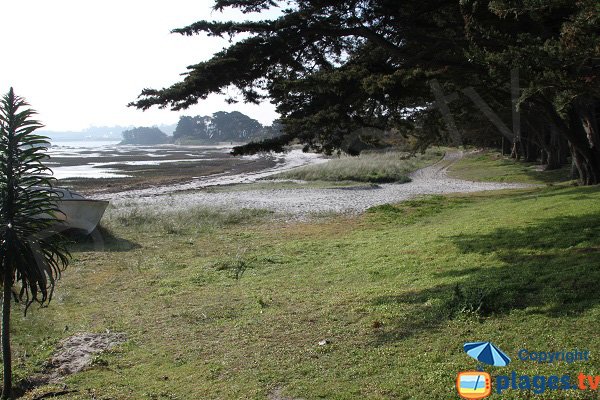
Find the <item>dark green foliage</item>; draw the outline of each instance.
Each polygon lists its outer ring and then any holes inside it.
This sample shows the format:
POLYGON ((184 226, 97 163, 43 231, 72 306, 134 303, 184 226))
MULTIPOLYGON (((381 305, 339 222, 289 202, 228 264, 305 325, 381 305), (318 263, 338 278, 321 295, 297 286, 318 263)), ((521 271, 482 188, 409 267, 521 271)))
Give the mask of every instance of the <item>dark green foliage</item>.
POLYGON ((237 156, 240 155, 248 155, 257 153, 266 149, 269 149, 276 152, 285 152, 285 146, 291 142, 295 138, 288 134, 283 134, 272 138, 270 138, 257 141, 253 141, 243 146, 238 146, 233 148, 232 154, 237 156))
POLYGON ((182 116, 177 125, 174 135, 174 139, 194 139, 209 142, 222 142, 227 141, 246 142, 255 139, 271 138, 278 135, 281 130, 280 125, 276 122, 271 126, 262 126, 257 120, 253 119, 242 113, 236 111, 232 112, 227 112, 219 111, 210 116, 182 116))
POLYGON ((212 119, 214 136, 226 138, 230 135, 234 137, 245 139, 255 136, 260 130, 262 126, 259 122, 239 112, 235 111, 230 113, 221 111, 214 114, 212 119))
MULTIPOLYGON (((183 35, 246 36, 215 55, 210 60, 191 66, 183 81, 161 90, 145 89, 133 106, 144 109, 154 106, 184 109, 213 93, 226 93, 229 87, 234 86, 247 102, 258 102, 268 97, 277 105, 286 136, 235 150, 235 154, 282 148, 282 144, 298 140, 310 149, 329 153, 340 150, 358 154, 363 146, 349 146, 348 141, 377 142, 381 137, 361 134, 361 129, 368 128, 417 137, 420 148, 438 142, 500 146, 503 135, 512 147, 513 156, 531 161, 539 158, 551 168, 560 168, 570 154, 583 184, 600 183, 600 155, 598 62, 600 49, 600 9, 596 0, 510 1, 411 0, 400 3, 390 0, 352 0, 328 1, 290 1, 279 18, 264 21, 220 22, 201 21, 174 31, 183 35), (444 117, 431 89, 433 82, 447 95, 454 93, 448 104, 456 129, 444 117), (502 135, 482 111, 482 101, 507 127, 502 135), (510 126, 518 106, 521 123, 510 126), (519 72, 511 87, 511 74, 519 72)), ((215 9, 234 7, 249 13, 275 7, 272 1, 216 1, 215 9)))
POLYGON ((208 138, 207 126, 209 125, 210 117, 202 116, 190 117, 192 116, 181 116, 179 121, 173 134, 175 140, 176 139, 185 137, 204 138, 208 138))
POLYGON ((139 127, 133 129, 127 130, 122 132, 123 140, 120 144, 147 145, 161 144, 168 143, 170 140, 169 136, 167 135, 158 128, 154 127, 139 127))

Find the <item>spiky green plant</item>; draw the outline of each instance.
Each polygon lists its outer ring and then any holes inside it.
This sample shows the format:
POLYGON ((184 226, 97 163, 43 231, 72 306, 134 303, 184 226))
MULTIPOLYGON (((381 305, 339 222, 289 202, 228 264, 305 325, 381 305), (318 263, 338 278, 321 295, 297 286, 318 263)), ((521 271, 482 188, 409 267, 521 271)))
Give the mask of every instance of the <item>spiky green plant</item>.
POLYGON ((55 282, 60 276, 61 271, 67 266, 70 256, 54 229, 59 211, 57 207, 57 194, 51 190, 52 183, 51 172, 43 163, 47 157, 48 138, 34 133, 42 125, 32 117, 36 114, 21 97, 16 96, 12 88, 0 101, 0 265, 3 290, 2 326, 3 384, 2 399, 10 398, 12 390, 11 352, 10 343, 10 316, 12 295, 25 303, 25 311, 34 301, 43 304, 51 300, 55 282))

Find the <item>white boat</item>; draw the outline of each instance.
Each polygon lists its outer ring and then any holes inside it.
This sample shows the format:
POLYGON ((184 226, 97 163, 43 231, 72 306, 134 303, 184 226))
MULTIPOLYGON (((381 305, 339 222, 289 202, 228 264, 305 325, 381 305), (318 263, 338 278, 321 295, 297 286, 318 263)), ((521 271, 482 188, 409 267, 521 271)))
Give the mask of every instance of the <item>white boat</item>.
POLYGON ((59 225, 65 229, 70 229, 80 231, 89 234, 94 230, 100 221, 109 203, 108 201, 87 199, 80 194, 72 191, 66 188, 54 187, 51 190, 57 193, 59 197, 57 206, 62 213, 55 216, 60 221, 59 225))

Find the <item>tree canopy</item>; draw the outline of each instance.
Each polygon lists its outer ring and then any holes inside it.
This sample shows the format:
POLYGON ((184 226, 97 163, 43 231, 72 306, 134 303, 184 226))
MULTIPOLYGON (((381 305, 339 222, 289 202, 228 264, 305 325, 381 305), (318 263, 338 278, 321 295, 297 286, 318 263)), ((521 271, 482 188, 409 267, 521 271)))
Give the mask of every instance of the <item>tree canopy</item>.
POLYGON ((328 153, 343 148, 345 141, 362 128, 376 128, 416 136, 422 146, 441 141, 477 142, 483 140, 500 140, 502 133, 512 141, 514 151, 527 157, 536 152, 527 149, 534 145, 545 153, 549 167, 552 159, 564 159, 569 152, 583 184, 600 183, 599 85, 598 74, 600 55, 600 4, 595 0, 342 0, 329 1, 317 0, 216 0, 214 7, 217 11, 230 7, 249 13, 280 7, 281 15, 272 20, 227 22, 200 21, 173 31, 183 35, 226 36, 239 39, 207 61, 190 66, 182 81, 162 89, 145 89, 132 105, 144 109, 154 106, 184 109, 214 93, 224 93, 235 87, 243 101, 256 103, 268 98, 276 105, 284 131, 284 136, 234 149, 239 154, 265 149, 280 149, 283 144, 298 140, 310 148, 328 153), (512 134, 497 129, 502 122, 512 134))
POLYGON ((264 126, 259 122, 240 112, 235 111, 231 112, 218 111, 210 116, 181 116, 173 135, 175 140, 180 139, 192 139, 201 140, 209 142, 223 142, 227 141, 242 142, 246 142, 254 139, 271 138, 279 134, 281 129, 276 120, 272 126, 264 126))
POLYGON ((120 144, 145 145, 149 145, 169 143, 170 139, 169 136, 156 127, 138 127, 132 129, 126 130, 122 132, 123 139, 120 144))

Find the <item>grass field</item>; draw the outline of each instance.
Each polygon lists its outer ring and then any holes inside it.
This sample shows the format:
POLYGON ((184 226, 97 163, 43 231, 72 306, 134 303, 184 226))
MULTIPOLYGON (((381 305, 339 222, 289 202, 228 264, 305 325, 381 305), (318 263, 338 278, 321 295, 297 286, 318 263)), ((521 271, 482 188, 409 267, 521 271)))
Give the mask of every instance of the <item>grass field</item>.
POLYGON ((419 154, 409 158, 408 153, 395 151, 383 152, 365 152, 356 157, 348 156, 341 156, 323 164, 312 165, 292 170, 276 175, 275 178, 314 181, 349 181, 378 183, 395 182, 401 183, 408 182, 410 173, 440 159, 444 153, 442 149, 437 148, 428 150, 423 154, 419 154))
MULTIPOLYGON (((509 368, 497 368, 491 373, 543 374, 600 374, 600 335, 600 293, 596 288, 600 273, 600 187, 558 187, 433 197, 374 208, 360 217, 337 217, 316 222, 288 223, 272 220, 268 212, 243 210, 231 214, 203 209, 157 215, 140 210, 119 213, 113 209, 105 222, 104 251, 84 243, 73 248, 74 260, 57 287, 54 300, 47 309, 34 309, 23 319, 15 306, 13 332, 15 370, 19 379, 41 369, 58 340, 81 331, 103 332, 107 329, 127 333, 129 342, 104 355, 97 356, 91 369, 65 379, 72 392, 60 399, 457 399, 454 382, 458 372, 478 367, 461 349, 464 341, 493 341, 514 359, 509 368), (593 351, 590 362, 543 364, 519 361, 516 355, 521 348, 540 351, 587 349, 593 351)), ((511 389, 490 399, 565 399, 565 393, 548 391, 541 396, 511 389)), ((591 392, 572 391, 567 398, 582 399, 598 398, 591 392)), ((54 389, 45 386, 25 397, 32 399, 54 389)))
POLYGON ((570 181, 570 165, 557 170, 547 171, 540 170, 540 165, 534 163, 518 162, 506 156, 504 158, 499 152, 493 151, 487 151, 467 156, 455 163, 449 170, 449 176, 476 181, 511 182, 541 184, 553 184, 570 181))

